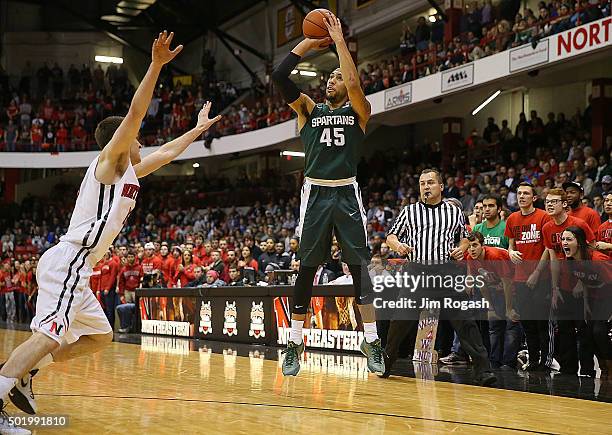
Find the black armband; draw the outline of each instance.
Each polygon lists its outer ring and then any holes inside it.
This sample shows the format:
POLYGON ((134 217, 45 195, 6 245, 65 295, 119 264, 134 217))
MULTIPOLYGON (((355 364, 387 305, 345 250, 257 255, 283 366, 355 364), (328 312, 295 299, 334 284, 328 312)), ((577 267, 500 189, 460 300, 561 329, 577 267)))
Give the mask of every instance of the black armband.
POLYGON ((290 104, 297 100, 300 96, 300 92, 296 85, 289 77, 291 73, 296 67, 302 57, 290 52, 287 56, 275 69, 272 74, 272 80, 285 100, 290 104))

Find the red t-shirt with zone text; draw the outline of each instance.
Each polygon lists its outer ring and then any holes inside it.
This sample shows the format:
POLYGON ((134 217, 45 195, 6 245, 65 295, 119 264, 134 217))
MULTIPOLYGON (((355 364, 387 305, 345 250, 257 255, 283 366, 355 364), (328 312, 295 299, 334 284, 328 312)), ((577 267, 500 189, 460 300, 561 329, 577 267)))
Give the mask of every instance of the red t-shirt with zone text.
POLYGON ((514 248, 521 253, 523 262, 515 268, 515 275, 514 279, 519 282, 525 282, 536 267, 545 249, 542 231, 545 224, 552 219, 544 210, 536 209, 531 213, 525 216, 519 211, 512 213, 508 218, 506 222, 505 236, 514 239, 514 248))

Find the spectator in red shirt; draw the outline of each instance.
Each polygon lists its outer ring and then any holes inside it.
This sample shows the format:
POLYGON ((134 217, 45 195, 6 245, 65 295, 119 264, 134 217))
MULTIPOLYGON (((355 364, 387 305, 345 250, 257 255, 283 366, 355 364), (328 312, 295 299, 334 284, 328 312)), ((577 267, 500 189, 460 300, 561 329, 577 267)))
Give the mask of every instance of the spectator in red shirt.
POLYGON ((193 256, 191 251, 185 250, 182 254, 182 262, 177 265, 174 280, 176 283, 177 287, 184 287, 190 282, 194 280, 195 278, 194 270, 196 266, 193 260, 193 256))
POLYGON ((162 266, 162 262, 160 258, 155 254, 155 245, 151 242, 147 242, 144 247, 144 255, 141 262, 142 269, 144 274, 151 274, 155 270, 161 270, 162 266))
POLYGON ((571 209, 568 214, 571 216, 579 218, 585 221, 589 226, 593 232, 596 232, 601 224, 600 217, 598 213, 593 209, 582 204, 583 192, 582 186, 576 182, 568 182, 563 184, 563 188, 566 192, 568 203, 571 209))
MULTIPOLYGON (((587 243, 591 244, 595 239, 593 232, 584 220, 568 215, 566 210, 568 205, 566 194, 563 189, 556 188, 549 191, 545 201, 547 213, 551 216, 553 220, 545 224, 542 230, 545 244, 551 260, 552 288, 552 297, 551 304, 556 313, 559 336, 568 338, 559 341, 559 348, 557 352, 557 358, 561 366, 560 371, 565 374, 576 375, 578 371, 578 359, 576 355, 576 310, 575 303, 576 299, 573 293, 576 282, 566 267, 562 267, 561 261, 565 261, 565 255, 561 241, 563 232, 569 227, 574 226, 579 227, 585 232, 587 243)), ((590 371, 589 367, 593 366, 591 353, 589 362, 589 354, 582 347, 580 359, 584 374, 590 371)))
POLYGON ((87 134, 84 128, 84 120, 82 119, 76 122, 72 130, 72 140, 75 150, 79 150, 84 151, 86 148, 86 136, 87 134))
MULTIPOLYGON (((609 326, 607 321, 612 314, 609 303, 612 289, 612 266, 608 257, 603 253, 590 249, 585 231, 579 227, 570 226, 562 233, 562 241, 563 251, 567 259, 568 267, 575 279, 583 285, 584 296, 580 294, 573 298, 568 295, 564 303, 574 308, 574 315, 577 321, 577 336, 576 329, 570 330, 568 335, 560 335, 559 339, 565 341, 567 351, 560 356, 563 370, 563 363, 569 364, 573 371, 577 373, 578 365, 578 359, 576 355, 576 338, 580 340, 582 346, 592 346, 602 371, 601 378, 606 379, 609 372, 612 368, 612 343, 609 338, 609 326)), ((581 365, 580 370, 583 375, 591 375, 593 378, 595 373, 592 364, 586 367, 591 371, 585 374, 582 355, 580 359, 581 365)))
POLYGON ((59 124, 59 128, 56 132, 56 144, 58 152, 62 152, 67 151, 68 137, 68 131, 65 127, 63 122, 59 124))
POLYGON ((160 270, 162 274, 163 280, 163 285, 169 288, 173 287, 174 283, 173 279, 175 271, 175 259, 169 253, 168 245, 165 241, 161 244, 160 251, 161 266, 160 270))
POLYGON ((501 329, 506 331, 504 338, 496 344, 492 339, 490 359, 492 364, 500 366, 516 367, 518 351, 520 347, 522 334, 514 334, 510 326, 506 325, 506 321, 516 324, 520 318, 513 307, 513 292, 512 279, 514 272, 508 253, 505 249, 484 245, 485 241, 484 236, 478 231, 468 234, 469 245, 466 255, 469 274, 473 276, 481 276, 485 284, 478 287, 480 291, 489 303, 488 314, 489 320, 501 322, 501 329), (503 303, 500 297, 503 290, 503 303))
POLYGON ((119 303, 119 297, 116 290, 117 282, 117 278, 119 271, 119 267, 115 260, 114 261, 110 251, 108 251, 104 256, 100 265, 100 279, 99 284, 101 296, 104 302, 105 312, 111 326, 114 325, 115 314, 115 308, 119 303))
POLYGON ((241 253, 242 253, 241 259, 238 262, 238 268, 242 271, 243 268, 248 267, 253 268, 257 274, 258 270, 258 263, 253 257, 251 248, 245 245, 242 249, 241 253))
POLYGON ((101 259, 92 269, 92 274, 90 277, 90 288, 98 300, 103 307, 103 304, 100 289, 100 285, 101 269, 105 259, 101 259))
POLYGON ((122 303, 133 303, 135 299, 135 289, 139 288, 141 280, 143 276, 142 267, 136 263, 136 257, 134 251, 129 251, 127 257, 127 263, 121 270, 119 274, 119 294, 122 298, 122 303))
POLYGON ((52 119, 54 115, 54 109, 50 99, 47 99, 45 103, 42 108, 42 111, 43 119, 48 122, 48 121, 52 120, 52 119))
POLYGON ((607 215, 608 219, 600 225, 596 233, 597 239, 597 249, 601 251, 610 257, 612 257, 612 191, 604 196, 604 211, 607 215))
POLYGON ((509 257, 515 265, 514 284, 518 298, 519 313, 525 334, 530 357, 530 361, 525 370, 550 370, 552 363, 554 347, 551 335, 552 327, 551 322, 548 318, 550 307, 548 295, 550 283, 548 268, 548 252, 545 248, 542 233, 543 226, 552 219, 544 210, 534 208, 534 202, 537 197, 535 190, 531 184, 524 182, 517 187, 517 199, 520 210, 511 214, 506 221, 505 235, 509 238, 509 257))
POLYGON ((206 257, 206 251, 205 247, 203 243, 204 239, 202 234, 198 233, 195 237, 193 252, 193 255, 196 256, 202 261, 203 258, 206 257))
POLYGON ((5 321, 9 320, 7 316, 8 312, 6 308, 7 297, 6 297, 11 287, 11 279, 10 266, 7 262, 3 264, 0 264, 0 320, 5 321))
POLYGON ((211 257, 211 253, 213 249, 211 242, 206 241, 200 249, 200 255, 198 256, 200 261, 200 264, 204 267, 208 266, 211 262, 212 261, 211 257))
POLYGON ((14 291, 16 286, 13 280, 15 265, 20 264, 16 261, 17 262, 10 262, 4 263, 3 267, 4 275, 4 289, 6 313, 8 323, 12 323, 16 321, 16 312, 15 295, 14 291))

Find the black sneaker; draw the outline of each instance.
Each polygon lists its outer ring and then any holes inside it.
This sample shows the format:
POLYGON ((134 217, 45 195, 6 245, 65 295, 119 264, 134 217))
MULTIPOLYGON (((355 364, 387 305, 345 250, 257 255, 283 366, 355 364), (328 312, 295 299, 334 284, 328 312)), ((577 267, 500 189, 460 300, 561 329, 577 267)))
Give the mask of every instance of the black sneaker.
POLYGON ((497 379, 495 375, 492 372, 488 371, 484 371, 477 375, 476 376, 475 380, 478 385, 483 386, 490 386, 496 383, 497 379))
POLYGON ((391 368, 393 364, 395 361, 395 359, 391 359, 385 351, 383 351, 383 355, 385 370, 382 374, 377 375, 381 378, 388 378, 390 375, 391 368))
POLYGON ((37 407, 35 397, 32 388, 32 378, 40 371, 36 369, 31 371, 25 376, 17 382, 17 383, 9 393, 9 397, 11 401, 17 408, 26 413, 31 415, 36 414, 37 407))

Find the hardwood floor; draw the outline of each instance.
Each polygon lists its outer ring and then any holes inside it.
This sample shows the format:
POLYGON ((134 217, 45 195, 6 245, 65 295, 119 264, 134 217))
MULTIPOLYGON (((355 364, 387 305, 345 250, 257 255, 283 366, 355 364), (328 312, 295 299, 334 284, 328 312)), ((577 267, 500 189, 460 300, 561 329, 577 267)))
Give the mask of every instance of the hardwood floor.
MULTIPOLYGON (((265 360, 255 346, 248 357, 238 356, 232 350, 219 354, 205 348, 194 352, 189 341, 177 342, 149 337, 141 345, 114 343, 102 353, 47 367, 34 378, 34 387, 41 415, 59 414, 69 416, 68 428, 38 430, 33 433, 113 434, 118 433, 248 433, 371 434, 394 433, 458 433, 475 434, 508 433, 609 434, 612 404, 553 396, 400 377, 384 380, 366 372, 365 359, 355 356, 308 354, 298 378, 283 378, 279 361, 265 360)), ((5 359, 12 349, 28 337, 30 333, 0 329, 0 358, 5 359)), ((12 415, 18 414, 12 404, 7 410, 12 415)))

